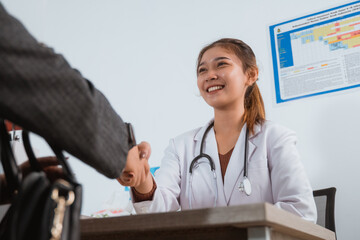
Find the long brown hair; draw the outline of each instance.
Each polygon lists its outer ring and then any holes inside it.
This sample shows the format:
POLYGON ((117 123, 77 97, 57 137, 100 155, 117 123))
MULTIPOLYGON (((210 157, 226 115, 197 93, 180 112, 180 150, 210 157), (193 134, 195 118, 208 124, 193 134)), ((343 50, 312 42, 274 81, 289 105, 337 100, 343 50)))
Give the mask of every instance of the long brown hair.
MULTIPOLYGON (((241 61, 243 66, 243 71, 248 74, 249 77, 253 77, 258 69, 256 62, 256 58, 254 53, 248 45, 242 41, 237 39, 227 38, 223 38, 212 43, 204 47, 200 52, 198 56, 197 63, 197 70, 198 68, 204 53, 208 50, 214 47, 220 47, 230 51, 236 55, 241 61)), ((265 109, 262 97, 259 89, 255 81, 254 84, 250 86, 246 89, 244 101, 244 106, 245 110, 243 119, 243 123, 246 123, 248 128, 250 132, 254 133, 254 124, 262 124, 265 120, 265 109)))

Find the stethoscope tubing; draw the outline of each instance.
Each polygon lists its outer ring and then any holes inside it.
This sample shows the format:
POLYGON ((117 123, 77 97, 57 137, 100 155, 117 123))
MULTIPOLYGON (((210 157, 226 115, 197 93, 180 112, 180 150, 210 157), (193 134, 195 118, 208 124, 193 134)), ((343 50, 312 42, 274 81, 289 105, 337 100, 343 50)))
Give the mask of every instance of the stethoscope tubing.
POLYGON ((205 132, 201 141, 200 152, 200 154, 192 160, 189 170, 190 174, 192 174, 193 168, 194 166, 200 158, 204 158, 203 157, 208 159, 210 164, 211 170, 214 171, 215 169, 215 164, 211 157, 207 154, 203 153, 203 148, 204 140, 206 137, 211 128, 214 126, 214 122, 212 122, 207 128, 205 132))
MULTIPOLYGON (((216 207, 218 191, 217 184, 217 179, 215 171, 215 164, 212 158, 207 154, 203 153, 204 140, 205 140, 207 135, 210 130, 214 125, 214 122, 211 122, 205 131, 201 141, 200 152, 200 154, 194 158, 190 164, 189 170, 190 176, 189 185, 189 206, 191 210, 192 208, 192 177, 193 169, 195 165, 199 159, 204 158, 208 159, 211 169, 212 173, 213 171, 214 181, 215 191, 216 191, 214 207, 216 207)), ((250 183, 248 179, 248 166, 247 162, 248 152, 248 128, 246 128, 245 139, 244 161, 244 171, 243 178, 250 183)), ((247 190, 242 189, 241 191, 245 191, 245 193, 249 196, 251 193, 251 184, 250 186, 250 192, 249 194, 247 190)), ((239 185, 244 185, 243 182, 239 185)))
POLYGON ((248 166, 247 162, 248 152, 248 128, 246 128, 245 141, 244 157, 244 172, 243 176, 244 178, 248 178, 248 169, 247 164, 248 166))

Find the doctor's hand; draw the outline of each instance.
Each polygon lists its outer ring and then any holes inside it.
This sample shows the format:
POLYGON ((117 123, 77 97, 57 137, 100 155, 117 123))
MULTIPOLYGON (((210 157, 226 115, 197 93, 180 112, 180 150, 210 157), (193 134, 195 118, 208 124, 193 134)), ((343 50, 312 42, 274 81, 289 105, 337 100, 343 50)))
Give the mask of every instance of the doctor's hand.
POLYGON ((121 176, 117 180, 121 185, 126 186, 134 187, 137 191, 141 193, 145 193, 150 192, 153 186, 153 182, 149 167, 148 160, 151 154, 151 148, 149 143, 145 142, 141 142, 141 143, 134 147, 128 152, 127 159, 125 167, 122 172, 121 176))

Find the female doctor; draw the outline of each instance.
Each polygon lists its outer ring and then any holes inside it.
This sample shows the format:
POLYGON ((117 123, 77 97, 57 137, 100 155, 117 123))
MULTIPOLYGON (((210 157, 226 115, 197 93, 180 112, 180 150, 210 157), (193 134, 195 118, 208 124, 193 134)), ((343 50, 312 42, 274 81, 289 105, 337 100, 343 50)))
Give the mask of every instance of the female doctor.
MULTIPOLYGON (((214 119, 210 120, 205 126, 187 132, 171 140, 166 150, 161 166, 156 175, 156 179, 152 178, 151 174, 141 175, 136 172, 137 162, 128 163, 121 178, 117 180, 123 185, 132 187, 132 197, 135 209, 137 213, 152 212, 175 211, 182 209, 190 209, 264 202, 268 202, 310 221, 316 221, 316 210, 311 187, 298 153, 296 146, 296 136, 294 132, 272 122, 265 120, 265 113, 263 101, 256 81, 258 77, 258 70, 254 53, 249 46, 240 40, 234 39, 221 39, 202 49, 198 56, 197 67, 197 84, 202 97, 214 110, 214 119)), ((147 161, 144 157, 141 161, 147 161)))

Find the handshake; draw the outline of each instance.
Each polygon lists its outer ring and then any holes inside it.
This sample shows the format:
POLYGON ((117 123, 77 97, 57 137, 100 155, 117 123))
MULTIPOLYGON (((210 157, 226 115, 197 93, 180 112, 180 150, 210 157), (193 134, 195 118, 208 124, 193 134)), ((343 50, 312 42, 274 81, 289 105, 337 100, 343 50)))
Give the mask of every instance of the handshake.
MULTIPOLYGON (((150 172, 150 168, 148 162, 151 152, 151 148, 149 143, 145 142, 140 143, 129 150, 126 163, 121 175, 117 179, 121 185, 126 186, 134 187, 139 193, 146 193, 150 192, 153 186, 153 180, 150 172)), ((51 182, 63 177, 63 172, 56 157, 43 157, 37 159, 40 165, 51 182)), ((10 197, 6 180, 4 174, 0 174, 0 205, 2 204, 9 203, 10 197)), ((19 168, 24 178, 28 175, 31 171, 30 163, 27 161, 19 166, 19 168)))
POLYGON ((120 184, 124 186, 129 186, 135 188, 137 192, 144 194, 150 192, 153 187, 153 180, 150 172, 150 168, 148 162, 148 160, 151 154, 151 148, 149 143, 145 142, 141 142, 141 143, 137 145, 130 149, 128 153, 127 158, 126 164, 119 178, 116 178, 120 184))

